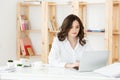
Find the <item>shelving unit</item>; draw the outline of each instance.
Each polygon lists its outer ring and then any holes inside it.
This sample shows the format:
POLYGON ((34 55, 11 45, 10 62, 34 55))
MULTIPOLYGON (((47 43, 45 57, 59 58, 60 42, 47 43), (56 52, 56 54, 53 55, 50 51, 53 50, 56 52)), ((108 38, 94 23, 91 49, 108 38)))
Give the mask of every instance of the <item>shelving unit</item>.
POLYGON ((29 36, 29 33, 39 33, 37 34, 41 33, 42 34, 42 38, 41 41, 42 39, 41 43, 42 41, 41 46, 42 50, 41 53, 42 51, 41 55, 37 55, 37 54, 33 56, 40 56, 40 59, 45 63, 47 63, 48 56, 51 44, 52 44, 53 38, 58 31, 57 28, 55 10, 56 10, 55 8, 56 4, 53 2, 47 2, 44 1, 40 2, 19 2, 17 8, 17 58, 20 59, 22 57, 29 58, 29 56, 22 56, 21 53, 20 43, 20 39, 23 33, 24 34, 28 36, 29 36), (39 15, 42 15, 42 22, 41 26, 42 24, 42 29, 35 29, 25 30, 23 31, 19 28, 21 28, 20 20, 21 12, 23 9, 24 11, 23 10, 24 14, 28 19, 29 21, 29 7, 31 7, 32 6, 40 6, 42 9, 42 14, 39 15), (51 20, 54 22, 54 26, 56 26, 56 30, 50 31, 48 28, 49 24, 48 26, 48 21, 51 20))
MULTIPOLYGON (((42 14, 39 15, 42 15, 42 28, 41 30, 35 29, 29 30, 25 30, 25 31, 26 34, 29 35, 29 33, 42 33, 42 41, 41 45, 42 51, 41 55, 35 55, 40 57, 44 63, 47 63, 48 61, 48 57, 49 53, 53 40, 54 36, 59 32, 58 27, 58 25, 56 21, 56 6, 59 5, 61 6, 70 4, 71 5, 73 9, 72 8, 72 13, 78 16, 79 16, 82 21, 84 25, 85 26, 87 26, 86 18, 87 7, 85 6, 90 5, 105 5, 106 11, 105 17, 106 21, 105 28, 105 32, 85 32, 87 36, 88 35, 103 35, 105 37, 106 49, 104 50, 109 50, 110 52, 109 63, 114 63, 112 62, 118 61, 119 46, 119 42, 120 26, 119 22, 120 20, 120 1, 107 0, 105 3, 92 3, 82 2, 74 1, 70 3, 58 4, 54 2, 48 2, 44 1, 35 3, 18 3, 17 16, 17 46, 17 50, 18 60, 21 56, 20 49, 20 45, 19 41, 21 36, 21 32, 23 32, 24 34, 24 31, 21 31, 20 28, 19 16, 21 15, 20 12, 22 8, 20 7, 24 7, 24 12, 28 19, 29 21, 29 15, 28 17, 29 11, 29 6, 40 6, 42 9, 42 14), (48 23, 51 19, 54 24, 55 28, 54 30, 50 30, 49 28, 49 24, 48 23)), ((87 30, 87 27, 84 29, 87 30)), ((25 56, 28 57, 30 56, 25 56)))
POLYGON ((43 50, 45 50, 41 52, 45 53, 41 56, 43 56, 42 59, 43 62, 46 63, 48 62, 48 58, 49 52, 51 48, 53 40, 56 35, 59 31, 58 26, 56 19, 56 6, 59 6, 57 5, 62 6, 67 5, 71 3, 65 3, 61 4, 63 3, 59 4, 54 2, 42 2, 44 3, 42 7, 44 9, 43 14, 44 19, 43 22, 45 24, 42 24, 46 26, 44 26, 45 30, 44 28, 45 31, 42 31, 45 33, 44 37, 42 41, 44 45, 43 50), (49 30, 49 26, 48 28, 49 24, 48 26, 48 21, 52 21, 54 27, 53 30, 49 30))
MULTIPOLYGON (((28 21, 29 21, 29 7, 34 6, 41 6, 41 3, 40 2, 34 3, 28 2, 30 3, 26 2, 18 2, 17 9, 17 51, 16 49, 17 53, 17 59, 19 59, 23 57, 28 58, 31 56, 29 55, 30 56, 26 55, 23 55, 22 51, 21 53, 20 40, 23 36, 28 36, 29 38, 29 34, 32 33, 41 33, 41 32, 40 28, 39 30, 37 29, 33 29, 21 30, 21 15, 22 15, 26 16, 28 21)), ((40 57, 42 56, 35 53, 34 57, 35 56, 39 56, 40 57)))
MULTIPOLYGON (((116 56, 116 59, 118 59, 118 51, 114 50, 115 48, 113 50, 112 45, 114 45, 114 43, 111 43, 113 41, 113 37, 112 40, 111 40, 110 34, 112 37, 114 33, 114 38, 116 38, 115 35, 118 35, 120 33, 117 31, 117 32, 111 33, 110 31, 114 30, 112 28, 110 28, 110 24, 111 24, 111 22, 112 22, 113 19, 112 19, 112 15, 110 15, 113 12, 109 13, 111 8, 112 9, 112 7, 109 6, 113 4, 108 2, 111 2, 108 0, 105 3, 86 3, 86 2, 78 2, 77 0, 76 2, 75 1, 73 2, 73 10, 74 10, 74 14, 78 15, 81 18, 82 21, 86 27, 87 26, 87 23, 86 23, 86 12, 87 12, 87 9, 86 8, 87 5, 105 5, 106 14, 105 15, 106 17, 105 18, 106 18, 105 32, 87 32, 85 31, 85 33, 88 35, 90 34, 90 35, 104 35, 105 38, 105 43, 107 43, 105 44, 106 46, 105 46, 105 50, 107 50, 110 51, 109 63, 113 63, 114 59, 115 56, 116 56), (115 53, 115 55, 113 55, 112 53, 115 53), (110 19, 109 17, 111 17, 110 19), (109 24, 108 21, 109 21, 109 24), (112 21, 110 22, 110 21, 112 21), (109 9, 108 9, 109 8, 109 9), (108 25, 109 25, 109 26, 108 25), (111 41, 110 41, 111 40, 111 41), (110 48, 111 48, 111 49, 110 48), (113 51, 114 50, 114 51, 113 51), (115 52, 116 52, 116 53, 115 52)), ((117 37, 117 39, 115 39, 115 42, 117 42, 116 45, 118 47, 118 41, 117 40, 119 38, 117 37)), ((114 19, 116 21, 115 17, 114 19)), ((117 48, 117 50, 119 49, 117 48)), ((115 14, 118 15, 118 14, 115 14)), ((111 27, 112 27, 112 24, 111 27)), ((86 28, 85 28, 86 31, 86 28)), ((118 10, 118 9, 116 11, 118 10)), ((116 29, 114 28, 114 29, 116 29)), ((112 1, 112 0, 111 0, 112 1)), ((116 4, 116 3, 115 3, 116 4)), ((115 10, 115 9, 114 9, 115 10)), ((112 11, 112 10, 111 11, 112 11)), ((117 29, 118 30, 118 29, 117 29)))
POLYGON ((120 35, 119 37, 120 31, 120 23, 119 25, 120 17, 120 1, 118 0, 109 0, 111 1, 107 0, 108 4, 107 2, 107 12, 108 14, 107 19, 108 23, 107 21, 108 26, 107 24, 108 28, 109 26, 108 31, 109 34, 108 37, 109 35, 108 48, 111 54, 110 55, 110 63, 112 63, 118 61, 119 61, 119 39, 120 35))

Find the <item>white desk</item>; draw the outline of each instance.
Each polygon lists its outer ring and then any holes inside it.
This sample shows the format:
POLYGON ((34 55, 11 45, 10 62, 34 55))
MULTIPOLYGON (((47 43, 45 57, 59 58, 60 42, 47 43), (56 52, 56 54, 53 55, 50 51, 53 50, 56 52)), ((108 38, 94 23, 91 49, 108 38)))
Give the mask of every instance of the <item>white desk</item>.
POLYGON ((27 68, 23 68, 20 70, 16 70, 15 72, 5 73, 0 73, 0 80, 6 79, 8 80, 12 79, 13 80, 120 80, 120 79, 110 78, 94 73, 90 72, 79 72, 74 70, 59 68, 43 67, 39 69, 27 68))

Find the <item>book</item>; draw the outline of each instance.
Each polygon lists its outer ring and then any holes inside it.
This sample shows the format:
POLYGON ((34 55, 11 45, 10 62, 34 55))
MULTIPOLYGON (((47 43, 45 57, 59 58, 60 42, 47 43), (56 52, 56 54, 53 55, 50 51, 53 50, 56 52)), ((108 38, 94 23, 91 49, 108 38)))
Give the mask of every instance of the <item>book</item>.
POLYGON ((20 22, 20 25, 21 31, 28 30, 29 30, 30 24, 29 26, 29 21, 25 15, 21 15, 19 18, 20 22))
POLYGON ((21 51, 23 56, 30 56, 31 54, 31 56, 34 55, 35 55, 32 45, 31 41, 29 37, 23 37, 25 38, 21 38, 20 41, 20 45, 21 51), (29 49, 30 47, 31 49, 32 50, 29 49))
POLYGON ((33 50, 31 46, 32 45, 28 45, 27 50, 30 56, 33 56, 34 54, 33 50))
POLYGON ((24 45, 25 52, 25 56, 29 56, 30 55, 27 49, 30 45, 24 45))
POLYGON ((54 29, 52 25, 51 20, 49 20, 48 23, 48 29, 51 31, 55 30, 54 29))
POLYGON ((56 20, 51 19, 50 22, 51 20, 52 27, 55 32, 57 29, 57 25, 56 20))
POLYGON ((16 71, 16 68, 14 67, 2 66, 0 66, 0 73, 7 73, 16 71))
POLYGON ((24 28, 25 30, 29 30, 29 21, 28 20, 24 20, 24 24, 23 22, 24 28))
POLYGON ((105 30, 104 29, 94 30, 88 29, 87 32, 105 32, 105 30))

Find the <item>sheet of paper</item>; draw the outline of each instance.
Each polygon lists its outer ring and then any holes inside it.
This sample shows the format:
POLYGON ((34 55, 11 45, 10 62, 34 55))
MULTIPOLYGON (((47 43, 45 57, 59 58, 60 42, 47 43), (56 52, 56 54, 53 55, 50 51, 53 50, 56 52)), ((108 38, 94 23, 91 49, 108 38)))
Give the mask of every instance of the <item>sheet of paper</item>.
POLYGON ((93 72, 98 73, 105 76, 112 77, 119 77, 120 79, 120 63, 115 63, 110 65, 109 65, 101 68, 93 71, 93 72))

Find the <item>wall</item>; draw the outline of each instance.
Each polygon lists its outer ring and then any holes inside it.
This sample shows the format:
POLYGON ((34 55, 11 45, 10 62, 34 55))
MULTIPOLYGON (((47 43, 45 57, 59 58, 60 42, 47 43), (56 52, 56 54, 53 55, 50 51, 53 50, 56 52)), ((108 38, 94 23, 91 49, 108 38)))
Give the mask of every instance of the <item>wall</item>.
POLYGON ((0 3, 0 66, 3 65, 5 65, 7 60, 10 59, 15 59, 16 57, 16 6, 17 0, 1 0, 0 3))

